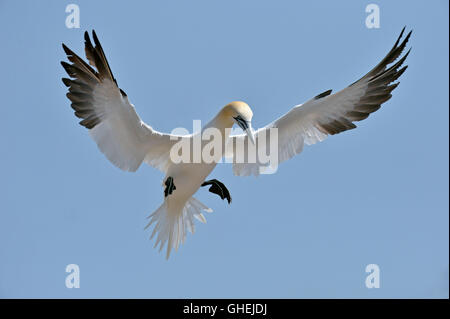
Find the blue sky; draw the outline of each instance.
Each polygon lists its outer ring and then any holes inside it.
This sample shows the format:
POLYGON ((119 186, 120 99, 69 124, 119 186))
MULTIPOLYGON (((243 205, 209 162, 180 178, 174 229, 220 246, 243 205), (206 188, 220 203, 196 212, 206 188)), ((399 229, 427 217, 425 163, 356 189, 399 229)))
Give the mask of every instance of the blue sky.
POLYGON ((365 23, 367 1, 205 1, 0 1, 1 73, 2 111, 0 137, 2 147, 0 185, 0 297, 114 298, 228 298, 349 298, 448 298, 449 263, 448 130, 449 95, 448 86, 448 1, 375 1, 380 7, 380 29, 367 29, 365 23), (215 210, 169 261, 152 248, 148 230, 144 232, 145 218, 162 203, 161 172, 144 165, 134 174, 120 171, 107 161, 74 116, 60 78, 64 75, 62 41, 79 54, 83 53, 83 31, 96 29, 118 82, 127 93, 142 119, 160 131, 170 131, 175 127, 191 128, 193 118, 207 122, 222 106, 233 100, 244 100, 254 109, 254 127, 263 126, 289 109, 330 88, 338 91, 362 76, 386 55, 404 25, 414 30, 410 43, 414 47, 407 61, 409 66, 393 96, 380 110, 352 130, 305 149, 301 155, 281 165, 276 174, 252 178, 233 177, 230 165, 220 164, 210 177, 224 181, 234 198, 231 207, 203 188, 195 196, 215 210), (70 2, 80 5, 81 29, 67 29, 65 8, 70 2), (365 266, 374 263, 380 266, 380 289, 365 288, 365 266), (80 289, 65 288, 66 265, 74 263, 80 265, 80 289))

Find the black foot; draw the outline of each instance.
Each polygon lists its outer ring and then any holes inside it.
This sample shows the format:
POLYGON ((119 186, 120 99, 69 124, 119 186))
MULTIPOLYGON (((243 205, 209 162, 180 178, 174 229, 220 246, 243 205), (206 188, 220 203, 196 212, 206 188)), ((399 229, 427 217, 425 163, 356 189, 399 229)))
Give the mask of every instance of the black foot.
POLYGON ((222 200, 227 199, 227 200, 230 205, 231 201, 231 197, 230 194, 228 190, 223 183, 215 179, 214 179, 207 181, 203 182, 201 186, 204 187, 202 186, 212 185, 209 189, 209 191, 218 195, 219 195, 222 200))
POLYGON ((173 178, 170 176, 166 179, 165 183, 166 189, 165 187, 164 193, 165 197, 166 197, 172 193, 176 188, 175 184, 174 186, 173 178))

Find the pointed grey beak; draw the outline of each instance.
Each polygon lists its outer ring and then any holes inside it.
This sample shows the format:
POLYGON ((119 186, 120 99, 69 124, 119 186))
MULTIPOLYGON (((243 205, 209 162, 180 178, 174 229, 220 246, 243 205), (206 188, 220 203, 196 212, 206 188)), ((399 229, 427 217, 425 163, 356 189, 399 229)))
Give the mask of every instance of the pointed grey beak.
POLYGON ((248 126, 246 130, 245 130, 249 138, 249 139, 252 143, 254 146, 256 143, 254 133, 250 122, 248 122, 248 126))
POLYGON ((239 115, 240 116, 234 117, 234 118, 236 122, 241 128, 242 130, 246 132, 253 145, 255 145, 255 137, 250 122, 245 120, 239 115))

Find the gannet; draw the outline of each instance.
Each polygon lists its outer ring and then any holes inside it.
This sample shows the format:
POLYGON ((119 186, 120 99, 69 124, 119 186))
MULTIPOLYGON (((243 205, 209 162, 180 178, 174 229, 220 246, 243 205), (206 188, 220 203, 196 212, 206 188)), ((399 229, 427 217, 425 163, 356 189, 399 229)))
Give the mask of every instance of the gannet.
MULTIPOLYGON (((114 165, 123 170, 133 172, 144 162, 166 173, 163 182, 163 202, 159 208, 149 216, 150 220, 146 228, 154 224, 151 239, 156 236, 155 248, 159 245, 160 252, 166 245, 166 258, 169 258, 172 248, 177 249, 185 240, 187 232, 195 233, 194 217, 204 223, 205 218, 201 211, 213 211, 193 196, 200 187, 208 186, 210 191, 231 203, 231 196, 225 185, 216 179, 206 180, 218 162, 176 163, 171 160, 170 151, 181 136, 160 132, 143 122, 136 112, 134 105, 130 103, 127 95, 117 84, 95 31, 92 31, 94 46, 91 42, 88 32, 84 33, 87 63, 63 44, 63 48, 70 63, 60 62, 70 78, 62 78, 63 83, 69 88, 67 94, 76 117, 81 118, 80 124, 88 129, 91 136, 100 150, 114 165)), ((411 30, 400 44, 405 29, 404 27, 393 47, 379 64, 357 81, 335 94, 331 94, 332 90, 327 90, 303 104, 297 105, 284 115, 266 126, 254 131, 251 125, 253 112, 245 102, 235 101, 224 106, 210 122, 203 127, 201 131, 183 137, 191 139, 208 128, 216 128, 222 135, 223 143, 241 142, 259 147, 258 140, 265 133, 272 128, 278 129, 278 165, 302 151, 304 144, 310 145, 323 140, 328 136, 356 128, 355 122, 365 119, 391 97, 391 92, 398 86, 399 82, 394 83, 406 70, 407 66, 402 66, 411 49, 395 63, 404 50, 412 31, 411 30), (229 130, 235 123, 245 132, 231 135, 229 130)), ((232 164, 234 174, 240 176, 259 175, 261 171, 261 163, 250 162, 236 163, 232 164)), ((233 147, 230 153, 234 153, 243 152, 233 147)))

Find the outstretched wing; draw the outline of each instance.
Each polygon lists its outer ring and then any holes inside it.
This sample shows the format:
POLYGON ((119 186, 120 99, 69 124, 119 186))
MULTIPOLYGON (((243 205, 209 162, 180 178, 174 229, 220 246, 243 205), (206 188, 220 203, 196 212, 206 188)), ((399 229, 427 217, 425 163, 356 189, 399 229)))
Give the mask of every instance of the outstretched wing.
MULTIPOLYGON (((401 55, 412 32, 409 32, 403 41, 399 44, 405 29, 404 27, 393 47, 382 61, 363 77, 346 88, 332 95, 330 90, 322 93, 302 105, 297 105, 286 114, 270 124, 256 131, 255 135, 257 143, 257 148, 265 147, 264 152, 270 154, 270 145, 266 143, 258 144, 260 138, 269 141, 269 128, 278 128, 278 164, 291 158, 302 151, 304 144, 310 145, 323 140, 329 135, 333 135, 357 127, 353 122, 364 120, 372 113, 378 110, 382 104, 391 98, 391 92, 398 86, 399 82, 391 84, 399 78, 408 66, 401 67, 408 55, 409 51, 393 65, 388 67, 392 63, 401 55)), ((238 153, 247 152, 248 138, 245 134, 231 136, 227 157, 247 158, 245 154, 238 153), (239 150, 234 146, 240 142, 245 146, 239 150)), ((258 159, 255 163, 246 162, 242 163, 233 162, 233 171, 235 175, 258 175, 263 167, 258 159)))
POLYGON ((85 31, 85 50, 89 65, 63 44, 63 48, 71 64, 66 62, 60 62, 71 78, 62 78, 63 83, 70 89, 66 96, 72 101, 71 107, 75 110, 75 115, 81 119, 80 124, 88 129, 91 136, 97 144, 99 148, 114 165, 126 171, 136 171, 144 160, 149 164, 165 172, 168 167, 170 148, 176 141, 170 139, 170 134, 165 134, 155 130, 141 120, 124 91, 119 88, 110 68, 95 31, 93 31, 94 46, 92 45, 89 34, 85 31))

